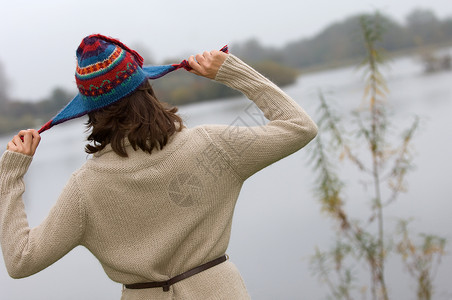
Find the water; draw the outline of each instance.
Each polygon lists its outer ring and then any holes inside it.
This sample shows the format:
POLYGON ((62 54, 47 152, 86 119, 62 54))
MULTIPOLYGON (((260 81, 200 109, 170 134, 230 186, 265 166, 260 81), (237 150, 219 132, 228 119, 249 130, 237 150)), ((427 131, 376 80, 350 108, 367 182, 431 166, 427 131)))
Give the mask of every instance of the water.
MULTIPOLYGON (((327 247, 333 236, 333 225, 321 212, 312 192, 313 174, 307 165, 308 152, 304 149, 261 171, 246 182, 237 205, 229 251, 232 261, 239 267, 253 299, 324 299, 326 288, 309 272, 309 257, 313 254, 315 246, 327 247)), ((448 238, 452 243, 452 207, 451 154, 452 72, 444 72, 427 75, 422 74, 422 68, 413 58, 403 58, 392 63, 391 69, 385 70, 391 92, 388 100, 395 110, 393 130, 398 131, 407 126, 414 113, 422 117, 422 126, 415 139, 415 171, 408 176, 409 190, 387 211, 389 232, 398 217, 416 217, 413 229, 437 234, 448 238)), ((3 261, 0 262, 0 289, 1 299, 16 300, 21 299, 120 299, 121 286, 109 280, 96 260, 85 248, 77 247, 65 257, 39 274, 25 279, 15 280, 8 277, 3 261)), ((43 135, 43 139, 26 178, 27 190, 24 197, 30 225, 35 226, 44 219, 71 173, 85 161, 82 120, 76 120, 55 127, 43 135)), ((318 102, 317 91, 320 87, 338 101, 336 105, 343 113, 362 104, 362 84, 361 73, 352 67, 302 76, 297 83, 285 90, 313 116, 318 102)), ((189 126, 207 123, 231 124, 238 116, 246 125, 259 125, 260 119, 251 119, 245 111, 252 109, 245 97, 186 106, 181 109, 181 113, 189 126)), ((409 279, 407 273, 395 258, 391 257, 387 270, 387 280, 392 299, 414 299, 415 283, 409 279)), ((448 256, 443 260, 435 280, 436 291, 435 299, 452 299, 452 258, 448 256)), ((357 215, 366 211, 367 204, 350 204, 351 211, 357 215)), ((352 184, 347 194, 352 196, 361 194, 360 189, 352 184)), ((353 183, 355 174, 351 173, 344 176, 349 183, 353 183)), ((0 145, 5 145, 8 139, 1 138, 0 145)))

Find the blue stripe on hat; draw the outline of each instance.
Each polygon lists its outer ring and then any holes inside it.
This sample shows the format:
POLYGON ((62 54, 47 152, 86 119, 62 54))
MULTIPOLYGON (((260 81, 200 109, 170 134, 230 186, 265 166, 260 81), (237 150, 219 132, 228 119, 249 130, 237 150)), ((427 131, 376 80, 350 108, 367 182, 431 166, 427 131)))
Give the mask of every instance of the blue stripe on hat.
MULTIPOLYGON (((100 76, 108 72, 115 67, 124 59, 126 55, 126 51, 122 49, 121 48, 121 52, 119 56, 111 65, 106 68, 99 69, 98 71, 94 72, 84 75, 79 74, 76 72, 75 76, 82 80, 85 80, 93 78, 97 76, 100 76)), ((107 58, 108 59, 109 55, 107 58)))
POLYGON ((78 56, 78 64, 80 68, 86 67, 92 64, 93 64, 104 61, 105 60, 113 53, 116 48, 116 45, 110 44, 102 51, 101 52, 99 48, 97 51, 84 52, 79 58, 78 56))

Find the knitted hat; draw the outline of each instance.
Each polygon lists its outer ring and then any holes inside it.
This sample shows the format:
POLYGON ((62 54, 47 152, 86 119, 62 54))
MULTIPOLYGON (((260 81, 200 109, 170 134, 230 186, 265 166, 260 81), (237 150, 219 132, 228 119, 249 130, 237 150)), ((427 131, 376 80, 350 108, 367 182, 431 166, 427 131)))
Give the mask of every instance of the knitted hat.
MULTIPOLYGON (((79 93, 54 117, 43 126, 38 132, 41 133, 55 125, 84 115, 88 113, 105 107, 119 100, 135 91, 145 80, 160 78, 168 73, 181 68, 191 71, 191 68, 186 60, 178 64, 154 66, 143 66, 143 58, 135 51, 129 48, 118 40, 98 34, 85 37, 82 41, 76 52, 77 62, 75 77, 79 93)), ((226 46, 219 50, 228 53, 228 47, 226 46)))

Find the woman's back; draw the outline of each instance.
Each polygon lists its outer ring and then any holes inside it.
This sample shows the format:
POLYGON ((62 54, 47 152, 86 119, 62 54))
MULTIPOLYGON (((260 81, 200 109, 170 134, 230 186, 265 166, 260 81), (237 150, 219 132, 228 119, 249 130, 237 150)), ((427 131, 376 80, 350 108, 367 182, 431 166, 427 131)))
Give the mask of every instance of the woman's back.
POLYGON ((76 173, 74 178, 79 188, 86 215, 86 225, 82 242, 101 262, 108 275, 115 281, 127 284, 146 281, 163 281, 224 254, 228 244, 233 210, 243 181, 231 169, 225 168, 221 177, 213 177, 196 158, 201 157, 204 149, 212 146, 202 128, 195 128, 176 133, 164 149, 149 154, 140 150, 134 152, 130 145, 126 147, 129 154, 129 158, 121 158, 108 147, 91 159, 76 173))

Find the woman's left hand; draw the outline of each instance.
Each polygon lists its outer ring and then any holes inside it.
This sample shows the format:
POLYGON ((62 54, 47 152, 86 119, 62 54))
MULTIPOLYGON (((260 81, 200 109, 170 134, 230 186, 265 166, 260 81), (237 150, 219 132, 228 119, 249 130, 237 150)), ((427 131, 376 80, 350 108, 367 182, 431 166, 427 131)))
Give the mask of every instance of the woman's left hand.
POLYGON ((25 155, 32 156, 34 155, 37 148, 40 142, 41 137, 37 131, 33 129, 29 129, 27 130, 22 130, 15 136, 13 138, 7 145, 7 150, 17 152, 25 155))
POLYGON ((191 73, 211 79, 215 79, 217 73, 221 66, 229 55, 219 50, 214 50, 210 52, 206 51, 202 54, 198 54, 195 56, 190 56, 188 61, 190 66, 192 67, 191 73))

